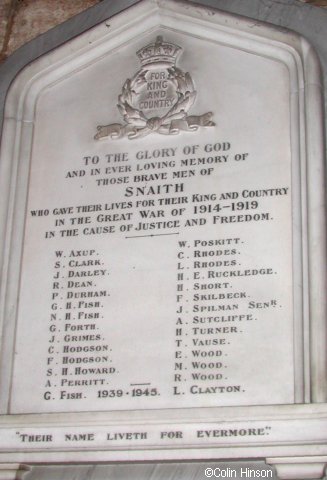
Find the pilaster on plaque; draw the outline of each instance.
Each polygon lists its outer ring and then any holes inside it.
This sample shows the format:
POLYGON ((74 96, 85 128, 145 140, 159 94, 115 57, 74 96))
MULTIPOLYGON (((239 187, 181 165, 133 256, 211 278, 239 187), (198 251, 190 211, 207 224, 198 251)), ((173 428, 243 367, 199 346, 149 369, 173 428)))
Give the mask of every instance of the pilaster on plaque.
POLYGON ((21 480, 24 478, 25 474, 29 472, 31 468, 27 465, 24 465, 15 463, 9 464, 11 463, 0 463, 0 480, 21 480))
POLYGON ((283 480, 302 480, 309 479, 307 480, 321 479, 324 477, 327 467, 327 456, 317 456, 315 457, 295 457, 273 458, 267 458, 266 461, 267 464, 275 467, 276 469, 278 479, 283 480))

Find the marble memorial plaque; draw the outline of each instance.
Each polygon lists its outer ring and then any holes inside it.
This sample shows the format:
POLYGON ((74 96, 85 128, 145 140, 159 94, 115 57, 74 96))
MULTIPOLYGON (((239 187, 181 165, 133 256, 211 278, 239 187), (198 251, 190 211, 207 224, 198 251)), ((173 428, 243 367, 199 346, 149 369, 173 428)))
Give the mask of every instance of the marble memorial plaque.
MULTIPOLYGON (((305 188, 305 150, 307 117, 301 87, 307 80, 299 66, 299 47, 292 35, 268 30, 265 38, 248 31, 245 21, 242 31, 236 30, 233 17, 227 32, 217 12, 214 26, 202 16, 205 11, 168 1, 159 7, 154 2, 144 2, 113 19, 113 28, 104 34, 101 27, 88 34, 88 49, 83 54, 83 38, 53 53, 53 65, 41 63, 16 82, 7 112, 7 128, 17 141, 3 147, 4 158, 12 147, 21 172, 10 228, 11 256, 5 272, 10 281, 5 306, 11 324, 5 323, 5 344, 2 355, 10 359, 10 367, 2 375, 2 409, 8 415, 111 412, 118 423, 122 411, 126 413, 154 411, 163 424, 163 410, 188 415, 197 407, 210 417, 213 407, 245 407, 291 405, 312 401, 310 395, 321 387, 313 386, 309 370, 309 262, 305 249, 311 248, 305 199, 313 194, 305 188), (162 10, 162 24, 155 18, 158 7, 162 10), (144 22, 135 21, 136 12, 144 22)), ((144 431, 125 432, 126 426, 106 435, 108 440, 152 443, 144 431)), ((254 429, 256 435, 274 438, 265 420, 254 429)), ((196 432, 197 442, 212 436, 207 426, 196 432)), ((27 442, 29 432, 19 431, 17 441, 27 442)), ((53 442, 46 439, 48 430, 42 430, 40 442, 53 442)), ((249 428, 239 426, 245 437, 252 436, 249 428)), ((318 285, 323 283, 317 270, 318 285)))
MULTIPOLYGON (((27 205, 10 412, 15 413, 192 407, 294 403, 294 314, 292 302, 292 271, 291 156, 287 73, 282 65, 224 49, 163 31, 161 36, 148 35, 139 40, 140 50, 129 44, 117 58, 120 63, 124 54, 129 60, 122 72, 104 81, 105 73, 95 91, 103 84, 107 93, 93 96, 89 89, 98 79, 98 69, 68 78, 49 88, 38 100, 27 205), (89 104, 100 118, 99 99, 109 118, 121 114, 123 122, 97 127, 98 134, 86 130, 89 104), (250 62, 244 79, 244 62, 250 62), (221 69, 221 61, 233 67, 221 69), (40 346, 31 350, 34 340, 40 346), (128 69, 128 80, 122 75, 128 69)), ((108 72, 114 55, 108 55, 104 63, 108 72)))

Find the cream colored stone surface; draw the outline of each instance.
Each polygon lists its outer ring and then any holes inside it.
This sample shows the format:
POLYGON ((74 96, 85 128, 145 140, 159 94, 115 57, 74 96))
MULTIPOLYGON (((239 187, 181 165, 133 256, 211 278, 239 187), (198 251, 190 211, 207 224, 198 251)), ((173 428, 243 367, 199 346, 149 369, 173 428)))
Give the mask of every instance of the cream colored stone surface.
POLYGON ((92 6, 99 2, 99 0, 76 0, 72 1, 68 0, 26 0, 17 4, 9 41, 6 50, 7 55, 37 36, 47 31, 57 25, 67 20, 71 17, 92 6))
POLYGON ((303 2, 303 3, 307 3, 310 4, 314 6, 321 7, 327 7, 327 1, 325 0, 299 0, 303 2))
POLYGON ((9 25, 10 15, 12 11, 11 6, 11 0, 1 0, 0 3, 0 61, 1 61, 4 55, 4 50, 6 43, 6 37, 8 36, 9 32, 9 25))
MULTIPOLYGON (((39 35, 60 24, 90 7, 102 1, 103 0, 24 0, 20 1, 14 0, 0 0, 0 62, 11 54, 20 47, 39 35)), ((300 2, 309 4, 318 7, 327 8, 327 0, 299 0, 300 2)))

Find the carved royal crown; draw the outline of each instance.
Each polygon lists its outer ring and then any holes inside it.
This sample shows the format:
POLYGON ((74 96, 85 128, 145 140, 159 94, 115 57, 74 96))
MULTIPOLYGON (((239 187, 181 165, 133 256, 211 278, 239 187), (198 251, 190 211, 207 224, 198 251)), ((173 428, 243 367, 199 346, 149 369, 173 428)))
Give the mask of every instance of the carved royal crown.
POLYGON ((158 63, 168 63, 172 65, 175 65, 177 57, 181 49, 182 48, 169 42, 164 42, 162 36, 157 36, 155 43, 150 44, 137 51, 137 55, 140 61, 142 66, 149 64, 158 63))

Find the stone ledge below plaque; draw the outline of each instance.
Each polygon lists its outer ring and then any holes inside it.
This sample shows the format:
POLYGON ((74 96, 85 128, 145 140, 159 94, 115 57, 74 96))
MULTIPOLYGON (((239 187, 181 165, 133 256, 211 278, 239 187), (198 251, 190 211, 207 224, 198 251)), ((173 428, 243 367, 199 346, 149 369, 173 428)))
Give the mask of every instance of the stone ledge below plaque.
POLYGON ((8 95, 1 153, 1 189, 5 201, 0 205, 2 269, 1 326, 4 340, 1 346, 0 397, 1 414, 0 459, 5 463, 164 461, 250 458, 274 461, 281 477, 322 474, 327 453, 326 354, 326 303, 323 117, 319 63, 310 45, 296 34, 192 4, 168 1, 143 1, 104 23, 36 61, 17 77, 8 95))

